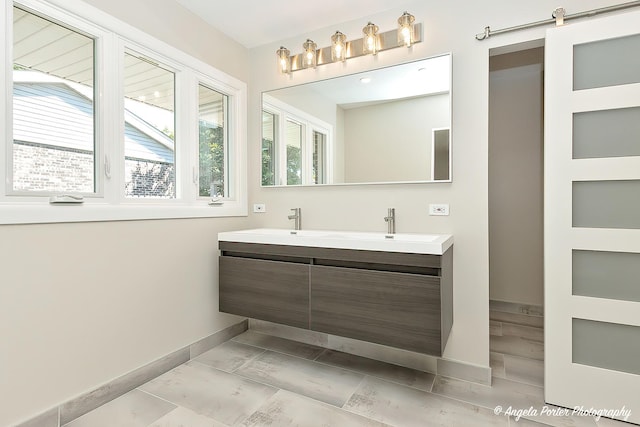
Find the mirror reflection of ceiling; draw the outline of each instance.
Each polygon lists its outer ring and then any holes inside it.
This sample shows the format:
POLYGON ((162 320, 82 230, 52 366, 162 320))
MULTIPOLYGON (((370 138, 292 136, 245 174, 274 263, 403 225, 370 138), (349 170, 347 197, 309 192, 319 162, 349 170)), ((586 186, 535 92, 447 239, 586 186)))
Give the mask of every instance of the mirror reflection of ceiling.
POLYGON ((450 59, 448 55, 441 56, 418 61, 327 80, 313 82, 313 85, 303 85, 287 88, 288 93, 294 93, 298 90, 308 93, 310 87, 319 94, 333 101, 343 109, 356 108, 377 103, 407 98, 448 92, 450 87, 450 59))

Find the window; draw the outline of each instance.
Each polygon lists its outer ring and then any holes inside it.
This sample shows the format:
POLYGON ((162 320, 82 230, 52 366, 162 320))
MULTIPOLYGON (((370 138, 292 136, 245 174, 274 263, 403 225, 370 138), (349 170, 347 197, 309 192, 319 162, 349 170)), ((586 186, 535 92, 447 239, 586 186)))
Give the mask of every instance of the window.
POLYGON ((312 162, 313 184, 321 184, 326 183, 326 168, 327 160, 326 155, 327 149, 326 145, 327 135, 319 131, 315 130, 313 132, 313 157, 312 162))
POLYGON ((299 185, 331 183, 332 162, 332 142, 333 127, 313 116, 288 105, 268 95, 264 95, 263 104, 265 108, 262 112, 262 186, 281 185, 299 185))
POLYGON ((141 55, 124 53, 124 134, 125 194, 128 197, 176 198, 175 142, 175 74, 141 55))
POLYGON ((303 127, 301 124, 288 120, 286 122, 286 155, 287 185, 298 185, 302 184, 302 153, 303 127))
POLYGON ((22 193, 55 192, 94 193, 96 189, 95 174, 95 152, 94 57, 95 43, 94 39, 75 30, 58 24, 17 7, 13 7, 13 134, 11 182, 13 192, 22 193))
MULTIPOLYGON (((81 8, 83 16, 44 0, 20 0, 0 8, 0 21, 12 23, 4 43, 0 44, 0 56, 6 58, 4 72, 13 77, 10 81, 0 78, 0 93, 8 102, 0 103, 0 127, 5 133, 0 151, 0 173, 7 185, 0 187, 0 223, 54 222, 226 216, 246 215, 246 84, 87 5, 81 8), (83 196, 82 204, 92 206, 86 209, 61 209, 50 206, 50 196, 64 195, 83 196)), ((272 139, 273 158, 277 157, 275 143, 272 139)))
POLYGON ((276 174, 275 167, 277 161, 275 148, 278 118, 276 114, 265 111, 262 111, 262 118, 263 127, 262 134, 262 185, 268 186, 276 184, 275 178, 276 174))
POLYGON ((228 160, 228 136, 226 122, 228 97, 227 96, 205 86, 199 84, 199 193, 199 197, 209 197, 213 198, 222 197, 229 193, 228 182, 225 178, 228 160))

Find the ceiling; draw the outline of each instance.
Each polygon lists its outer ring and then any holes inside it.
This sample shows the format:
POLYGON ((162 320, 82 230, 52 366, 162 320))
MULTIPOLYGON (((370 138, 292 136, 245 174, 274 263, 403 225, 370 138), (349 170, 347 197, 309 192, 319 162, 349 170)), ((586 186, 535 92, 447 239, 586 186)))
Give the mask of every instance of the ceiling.
POLYGON ((403 12, 402 8, 410 0, 326 0, 310 2, 287 0, 235 0, 231 1, 191 0, 175 0, 181 5, 200 17, 211 25, 246 47, 251 48, 285 39, 362 17, 393 9, 398 12, 398 16, 403 12))

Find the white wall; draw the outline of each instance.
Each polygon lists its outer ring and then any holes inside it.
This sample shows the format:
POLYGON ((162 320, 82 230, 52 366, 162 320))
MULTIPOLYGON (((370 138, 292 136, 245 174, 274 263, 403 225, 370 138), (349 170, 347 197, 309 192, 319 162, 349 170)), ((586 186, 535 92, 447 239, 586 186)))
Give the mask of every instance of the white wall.
MULTIPOLYGON (((249 169, 250 203, 265 202, 268 212, 254 217, 257 224, 275 227, 292 227, 286 217, 289 208, 302 207, 304 228, 384 231, 386 227, 383 218, 388 207, 396 207, 398 232, 422 232, 451 233, 455 236, 454 253, 454 325, 444 357, 489 367, 488 303, 489 299, 488 216, 488 67, 489 49, 544 37, 544 27, 493 37, 481 43, 473 37, 488 25, 495 29, 546 19, 557 6, 556 1, 512 2, 504 0, 488 0, 481 2, 458 0, 443 2, 413 0, 392 11, 363 17, 359 20, 342 23, 250 50, 251 67, 249 105, 249 169), (453 56, 452 183, 301 188, 260 188, 260 92, 267 90, 433 56, 450 51, 453 56), (275 73, 275 51, 280 45, 292 48, 308 37, 318 42, 325 41, 338 28, 350 39, 357 37, 368 20, 376 23, 384 31, 395 28, 396 19, 405 9, 414 14, 417 21, 425 24, 424 42, 410 48, 381 52, 375 57, 368 56, 353 59, 344 64, 332 64, 294 73, 292 79, 275 73), (450 217, 429 217, 427 213, 428 203, 450 203, 450 217)), ((571 13, 618 3, 611 0, 568 0, 562 5, 571 13)))
POLYGON ((490 299, 543 306, 543 77, 543 47, 521 52, 495 56, 491 58, 489 120, 489 240, 490 264, 490 299))
POLYGON ((433 128, 449 127, 449 94, 442 94, 412 98, 345 110, 344 141, 345 182, 353 183, 364 182, 408 181, 420 181, 429 180, 431 176, 432 136, 433 128))
POLYGON ((188 54, 214 66, 218 69, 246 82, 249 74, 248 65, 248 50, 218 30, 212 27, 193 13, 177 4, 175 0, 51 0, 73 10, 75 5, 89 4, 169 44, 179 48, 188 54))
MULTIPOLYGON (((217 258, 217 232, 226 230, 246 228, 248 218, 175 220, 0 226, 0 427, 24 420, 237 322, 239 318, 218 313, 217 258)), ((234 76, 246 81, 248 73, 248 52, 170 0, 112 0, 106 1, 90 0, 93 4, 234 76)), ((67 0, 60 3, 82 5, 77 0, 73 3, 67 0)))

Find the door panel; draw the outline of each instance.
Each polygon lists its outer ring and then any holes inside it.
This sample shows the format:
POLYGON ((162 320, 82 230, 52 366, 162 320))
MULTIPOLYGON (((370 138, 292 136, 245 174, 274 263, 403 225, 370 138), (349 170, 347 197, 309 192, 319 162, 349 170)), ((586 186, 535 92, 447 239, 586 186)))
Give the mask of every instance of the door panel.
POLYGON ((579 407, 600 410, 630 410, 627 421, 640 423, 640 303, 632 286, 640 287, 640 281, 629 284, 629 272, 636 270, 640 243, 640 131, 635 117, 640 109, 640 13, 635 11, 556 28, 547 32, 545 51, 545 386, 545 402, 571 408, 579 407), (602 262, 602 268, 584 263, 597 258, 602 262), (602 288, 610 284, 611 292, 602 288))

